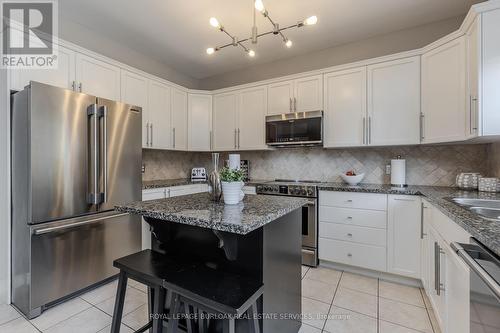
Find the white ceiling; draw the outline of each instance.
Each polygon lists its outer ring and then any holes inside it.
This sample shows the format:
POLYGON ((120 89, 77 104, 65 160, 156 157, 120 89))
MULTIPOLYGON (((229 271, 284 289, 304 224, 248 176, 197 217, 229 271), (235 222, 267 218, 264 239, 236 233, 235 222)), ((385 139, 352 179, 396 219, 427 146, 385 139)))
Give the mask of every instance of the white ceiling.
MULTIPOLYGON (((260 39, 257 45, 248 44, 258 53, 255 58, 246 57, 240 48, 230 47, 211 56, 205 53, 206 48, 229 42, 229 38, 209 25, 209 18, 213 16, 218 18, 228 31, 242 39, 251 35, 253 0, 76 0, 60 0, 59 5, 59 13, 112 39, 162 62, 183 73, 199 79, 246 67, 252 64, 268 62, 367 38, 374 36, 425 24, 465 14, 471 5, 480 0, 263 0, 272 18, 282 26, 293 24, 302 19, 315 14, 318 18, 318 25, 290 30, 287 34, 294 44, 289 50, 275 36, 267 36, 260 39)), ((259 14, 257 22, 260 32, 270 30, 270 24, 259 14)))

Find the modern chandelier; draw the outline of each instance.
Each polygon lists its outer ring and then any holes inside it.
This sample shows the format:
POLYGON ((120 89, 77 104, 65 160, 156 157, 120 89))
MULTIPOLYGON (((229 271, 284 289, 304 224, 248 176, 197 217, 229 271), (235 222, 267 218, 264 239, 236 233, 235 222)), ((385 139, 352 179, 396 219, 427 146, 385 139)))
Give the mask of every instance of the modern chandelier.
POLYGON ((240 40, 235 36, 229 33, 219 21, 215 17, 211 17, 209 21, 210 25, 227 35, 231 39, 230 43, 216 47, 211 47, 206 50, 207 54, 211 55, 220 50, 230 46, 241 47, 249 57, 255 57, 255 51, 244 45, 245 42, 251 41, 252 44, 257 44, 258 38, 264 36, 272 34, 281 38, 285 46, 289 49, 293 45, 292 41, 286 37, 283 31, 293 28, 300 28, 304 26, 313 25, 317 23, 317 16, 312 16, 302 21, 300 21, 295 24, 280 28, 279 24, 273 21, 269 15, 269 13, 265 8, 262 0, 255 0, 254 3, 255 10, 253 12, 253 22, 252 33, 250 37, 240 40), (269 20, 273 27, 273 30, 259 34, 257 30, 256 21, 256 10, 259 11, 263 16, 269 20))

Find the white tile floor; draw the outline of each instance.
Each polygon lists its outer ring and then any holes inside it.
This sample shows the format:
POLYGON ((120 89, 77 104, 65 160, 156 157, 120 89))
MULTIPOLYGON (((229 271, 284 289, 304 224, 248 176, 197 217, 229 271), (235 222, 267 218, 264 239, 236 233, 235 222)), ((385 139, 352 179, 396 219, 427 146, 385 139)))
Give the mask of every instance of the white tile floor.
MULTIPOLYGON (((311 268, 303 267, 302 272, 303 284, 302 293, 303 325, 299 333, 439 333, 433 330, 430 319, 432 315, 431 310, 426 308, 423 292, 419 289, 400 285, 358 275, 325 268, 311 268)), ((14 308, 8 305, 0 305, 0 333, 36 333, 40 332, 101 333, 109 332, 117 283, 115 281, 57 306, 46 311, 40 316, 30 321, 21 316, 14 308)), ((139 328, 147 322, 147 296, 145 286, 129 280, 121 332, 130 333, 139 328)))

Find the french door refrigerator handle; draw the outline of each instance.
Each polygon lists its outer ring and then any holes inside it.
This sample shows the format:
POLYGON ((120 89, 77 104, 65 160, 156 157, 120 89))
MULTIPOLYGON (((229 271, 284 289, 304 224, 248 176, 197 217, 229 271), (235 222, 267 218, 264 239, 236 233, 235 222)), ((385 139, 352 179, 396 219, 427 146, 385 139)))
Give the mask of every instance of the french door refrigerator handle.
POLYGON ((123 217, 124 216, 129 215, 129 213, 118 213, 120 214, 108 215, 105 216, 76 222, 72 222, 60 225, 50 227, 35 229, 31 232, 35 235, 40 235, 72 228, 80 226, 87 225, 99 222, 105 220, 113 218, 123 217))
POLYGON ((479 277, 495 295, 500 302, 500 285, 472 258, 459 243, 453 242, 450 245, 453 250, 457 253, 459 257, 461 257, 470 268, 470 269, 476 273, 479 277))
POLYGON ((108 110, 107 106, 104 105, 99 107, 99 115, 103 120, 103 171, 102 169, 103 175, 103 183, 102 202, 107 202, 108 175, 108 161, 107 140, 108 136, 107 135, 107 122, 108 110))
POLYGON ((92 175, 88 182, 90 186, 87 196, 87 202, 90 204, 95 205, 100 202, 98 197, 99 169, 99 161, 98 138, 98 117, 97 104, 92 104, 87 107, 88 135, 91 137, 88 137, 88 146, 89 166, 89 170, 92 175))

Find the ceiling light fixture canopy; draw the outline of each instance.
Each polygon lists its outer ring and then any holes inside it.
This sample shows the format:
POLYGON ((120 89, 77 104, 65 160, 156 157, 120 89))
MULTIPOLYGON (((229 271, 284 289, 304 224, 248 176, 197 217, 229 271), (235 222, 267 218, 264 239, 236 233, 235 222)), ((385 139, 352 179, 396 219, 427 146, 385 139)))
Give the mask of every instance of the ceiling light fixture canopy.
POLYGON ((280 36, 287 48, 292 48, 293 42, 284 35, 283 31, 293 28, 299 28, 305 26, 315 25, 319 19, 315 16, 307 17, 306 19, 295 24, 280 28, 279 24, 275 22, 270 18, 269 13, 266 9, 262 0, 253 0, 255 9, 253 12, 254 20, 254 24, 252 28, 252 33, 251 37, 240 40, 235 36, 231 35, 220 23, 215 17, 211 17, 209 21, 210 25, 224 33, 231 38, 231 43, 216 47, 215 48, 211 47, 206 50, 207 54, 211 55, 220 50, 229 46, 239 46, 251 57, 255 57, 255 51, 248 48, 243 43, 250 41, 255 45, 260 37, 272 34, 280 36), (257 30, 255 13, 256 11, 260 12, 265 18, 267 18, 272 25, 273 29, 267 32, 259 34, 257 30))

